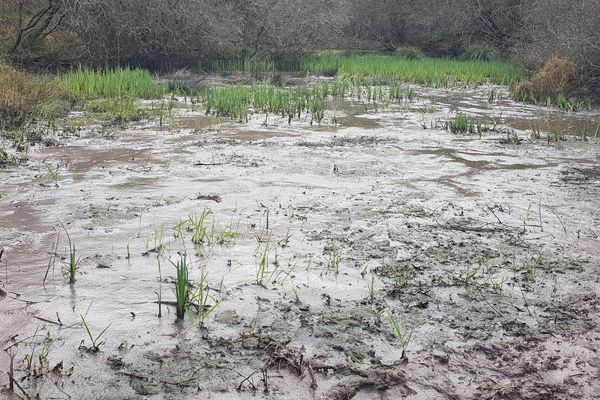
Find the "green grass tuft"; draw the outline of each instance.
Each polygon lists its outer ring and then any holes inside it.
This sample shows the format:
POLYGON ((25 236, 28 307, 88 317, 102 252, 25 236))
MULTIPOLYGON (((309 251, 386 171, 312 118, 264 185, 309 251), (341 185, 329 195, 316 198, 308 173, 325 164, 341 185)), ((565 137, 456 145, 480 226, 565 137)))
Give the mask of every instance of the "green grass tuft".
POLYGON ((85 103, 84 107, 84 111, 101 114, 107 119, 115 123, 123 123, 129 121, 133 121, 141 119, 146 113, 142 108, 136 106, 133 98, 122 98, 117 98, 96 100, 92 100, 85 103))
POLYGON ((256 280, 256 284, 259 285, 264 286, 265 275, 269 265, 269 241, 266 242, 264 251, 261 256, 257 268, 256 280))
POLYGON ((158 84, 153 81, 149 72, 141 69, 128 69, 96 70, 84 68, 80 68, 69 72, 62 77, 70 94, 76 98, 82 100, 86 100, 102 98, 108 99, 113 98, 141 98, 148 99, 162 97, 166 92, 168 88, 164 85, 158 84))
POLYGON ((210 295, 210 289, 206 274, 202 273, 197 289, 190 298, 190 303, 196 307, 198 311, 198 318, 201 326, 203 326, 206 320, 216 309, 220 305, 221 301, 214 298, 210 295))
POLYGON ((468 46, 463 55, 464 59, 479 61, 490 61, 498 58, 498 51, 494 47, 484 44, 476 44, 474 45, 468 46))
POLYGON ((269 113, 288 118, 289 124, 294 117, 300 118, 303 113, 309 113, 314 121, 320 122, 324 118, 325 100, 329 92, 329 87, 326 82, 312 87, 289 89, 281 89, 268 85, 236 86, 229 86, 217 87, 205 92, 202 96, 206 103, 206 113, 221 116, 228 116, 241 122, 247 121, 251 109, 256 112, 269 113))
POLYGON ((458 114, 447 124, 447 128, 453 133, 465 133, 474 134, 476 133, 480 135, 484 132, 491 130, 495 130, 495 127, 489 127, 472 118, 470 118, 463 114, 458 114))
POLYGON ((395 335, 399 341, 402 349, 401 359, 406 359, 406 353, 409 345, 412 338, 413 332, 412 330, 407 333, 402 329, 396 317, 389 309, 385 309, 386 314, 392 326, 395 335))
POLYGON ((400 47, 395 50, 394 55, 399 58, 403 60, 419 60, 425 58, 425 56, 422 51, 422 50, 416 47, 410 47, 400 47))
POLYGON ((188 278, 188 264, 186 255, 181 255, 179 260, 176 263, 171 260, 171 264, 176 268, 175 292, 176 298, 176 314, 178 319, 183 319, 187 310, 190 293, 188 278))

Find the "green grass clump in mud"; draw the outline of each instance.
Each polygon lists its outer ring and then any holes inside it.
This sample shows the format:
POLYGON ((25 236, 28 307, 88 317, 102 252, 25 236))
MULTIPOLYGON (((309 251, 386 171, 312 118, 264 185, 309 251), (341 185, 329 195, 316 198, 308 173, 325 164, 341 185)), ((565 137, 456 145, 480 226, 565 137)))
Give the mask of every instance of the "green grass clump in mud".
POLYGON ((438 58, 427 58, 408 60, 396 57, 383 55, 341 56, 332 55, 308 59, 303 66, 304 70, 310 73, 333 75, 352 80, 369 80, 383 84, 398 82, 411 82, 434 87, 475 86, 487 83, 506 85, 517 83, 526 78, 526 73, 523 69, 509 63, 497 61, 461 60, 438 58))
POLYGON ((473 121, 463 114, 460 114, 455 117, 449 122, 449 128, 452 133, 466 133, 473 130, 473 121))
POLYGON ((198 283, 198 287, 191 297, 190 302, 197 307, 198 317, 201 326, 204 325, 206 320, 216 309, 220 305, 221 301, 214 298, 210 295, 210 288, 206 274, 202 273, 198 283))
POLYGON ((398 322, 397 318, 389 309, 385 309, 385 312, 392 327, 395 335, 399 342, 401 346, 402 351, 401 356, 402 359, 406 359, 406 353, 411 340, 412 339, 413 331, 411 330, 407 333, 402 329, 399 322, 398 322))
POLYGON ((202 274, 196 290, 193 289, 189 281, 189 265, 186 255, 181 255, 177 262, 170 261, 176 269, 175 294, 176 298, 176 315, 179 320, 184 318, 186 313, 191 306, 197 310, 200 323, 203 326, 205 321, 220 304, 222 302, 213 298, 209 293, 210 290, 206 274, 202 274))
POLYGON ((61 77, 65 83, 70 94, 78 99, 85 100, 104 98, 141 98, 148 99, 162 97, 166 92, 166 86, 158 84, 153 81, 149 72, 141 69, 127 69, 97 70, 85 68, 81 68, 71 71, 61 77))
POLYGON ((452 133, 465 133, 474 134, 476 133, 480 135, 484 132, 491 130, 495 130, 495 126, 491 128, 472 118, 470 118, 463 114, 458 114, 452 119, 448 122, 447 127, 452 133))
MULTIPOLYGON (((525 103, 548 107, 556 107, 562 110, 569 111, 577 111, 585 108, 585 104, 583 101, 573 98, 569 98, 564 95, 559 95, 555 97, 548 96, 546 97, 539 97, 526 91, 522 91, 512 85, 511 90, 511 96, 514 100, 525 103)), ((591 109, 589 103, 587 109, 591 109)))
POLYGON ((84 104, 84 111, 101 114, 107 119, 115 123, 123 123, 129 121, 141 119, 146 113, 142 108, 136 106, 133 98, 116 98, 112 99, 92 100, 84 104))
POLYGON ((188 306, 189 294, 190 296, 188 277, 188 265, 186 256, 182 255, 176 263, 171 261, 172 264, 176 269, 175 294, 176 298, 176 314, 178 319, 184 318, 188 306))
POLYGON ((265 275, 269 265, 269 242, 267 241, 264 251, 261 256, 257 267, 256 282, 257 285, 264 286, 265 284, 264 279, 265 281, 265 275))
POLYGON ((206 218, 210 215, 211 211, 206 209, 198 216, 194 213, 189 215, 189 222, 192 232, 192 242, 195 244, 203 244, 207 239, 207 229, 205 225, 206 218))
POLYGON ((247 121, 250 109, 259 112, 276 114, 288 118, 289 123, 295 117, 299 118, 304 113, 309 113, 312 120, 319 122, 324 118, 325 100, 329 92, 328 84, 324 83, 309 88, 281 89, 266 85, 238 86, 224 86, 211 89, 200 95, 206 103, 206 113, 221 116, 229 116, 240 121, 247 121))

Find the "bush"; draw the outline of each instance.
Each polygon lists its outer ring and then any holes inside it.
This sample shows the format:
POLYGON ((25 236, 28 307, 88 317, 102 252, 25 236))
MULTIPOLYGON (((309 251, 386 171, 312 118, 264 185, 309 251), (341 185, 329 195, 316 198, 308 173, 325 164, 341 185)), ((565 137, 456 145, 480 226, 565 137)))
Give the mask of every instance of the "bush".
POLYGON ((10 158, 9 157, 5 150, 1 147, 0 148, 0 168, 3 168, 11 164, 10 158))
POLYGON ((514 97, 521 101, 536 103, 556 103, 558 99, 567 97, 574 88, 575 80, 578 70, 577 65, 571 61, 559 58, 555 58, 547 62, 547 63, 533 75, 531 79, 519 85, 515 90, 514 97))
POLYGON ((41 77, 36 77, 20 72, 9 66, 0 62, 0 127, 10 128, 20 126, 27 122, 37 118, 52 118, 64 110, 63 101, 67 99, 67 94, 63 85, 59 82, 41 77))
POLYGON ((395 50, 395 55, 399 58, 405 60, 419 60, 425 57, 423 53, 422 50, 416 47, 400 47, 395 50))
POLYGON ((196 94, 205 89, 206 89, 206 85, 202 79, 188 70, 186 69, 179 69, 167 77, 167 83, 168 91, 179 94, 188 95, 196 94))
POLYGON ((488 61, 496 59, 498 56, 498 52, 494 47, 484 44, 476 44, 467 47, 463 55, 465 59, 481 61, 488 61))

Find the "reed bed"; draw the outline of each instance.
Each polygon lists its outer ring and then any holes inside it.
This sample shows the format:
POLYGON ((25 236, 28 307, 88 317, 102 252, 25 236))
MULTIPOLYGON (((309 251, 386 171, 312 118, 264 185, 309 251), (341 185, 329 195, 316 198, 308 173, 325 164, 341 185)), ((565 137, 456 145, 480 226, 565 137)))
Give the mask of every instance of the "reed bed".
POLYGON ((148 71, 140 69, 133 69, 123 68, 107 70, 96 70, 85 68, 80 68, 71 71, 62 76, 62 79, 65 83, 70 94, 77 99, 84 100, 103 98, 137 98, 148 99, 162 97, 167 91, 167 86, 155 83, 148 71))
POLYGON ((310 86, 295 88, 281 88, 270 85, 232 86, 219 86, 203 92, 198 97, 206 103, 206 114, 218 116, 228 116, 240 122, 247 122, 251 113, 260 113, 276 115, 287 118, 289 124, 295 118, 301 118, 303 114, 309 116, 311 120, 320 123, 324 119, 329 99, 334 98, 353 98, 370 103, 388 104, 395 102, 411 101, 416 95, 414 89, 403 84, 398 83, 384 87, 364 81, 356 81, 348 79, 338 79, 333 82, 323 81, 310 86))
POLYGON ((410 82, 435 87, 476 86, 488 83, 507 85, 518 83, 526 78, 526 73, 523 69, 509 63, 497 61, 463 60, 436 58, 428 58, 408 60, 391 56, 375 55, 351 56, 350 57, 333 55, 306 60, 303 67, 306 72, 325 75, 335 75, 339 78, 355 81, 366 80, 380 84, 387 84, 399 82, 410 82))
POLYGON ((325 99, 329 93, 329 85, 325 83, 311 87, 291 89, 281 89, 268 85, 236 86, 224 86, 211 89, 205 92, 200 96, 206 103, 206 113, 218 116, 229 116, 240 121, 246 121, 251 110, 268 114, 273 114, 288 118, 289 123, 295 117, 299 118, 305 113, 310 115, 312 120, 319 122, 324 118, 325 104, 325 99))

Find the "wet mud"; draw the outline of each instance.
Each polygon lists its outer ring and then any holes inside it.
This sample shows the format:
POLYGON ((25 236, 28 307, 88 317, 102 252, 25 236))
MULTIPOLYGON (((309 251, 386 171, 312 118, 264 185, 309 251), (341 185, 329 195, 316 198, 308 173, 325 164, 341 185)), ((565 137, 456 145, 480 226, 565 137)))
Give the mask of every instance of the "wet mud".
POLYGON ((65 138, 56 146, 32 149, 28 162, 0 172, 0 381, 2 398, 171 399, 313 398, 318 399, 594 399, 600 391, 600 207, 600 141, 592 135, 584 142, 571 135, 558 142, 528 139, 531 120, 544 132, 552 132, 559 120, 574 133, 596 126, 598 111, 569 113, 503 101, 487 103, 484 89, 454 91, 419 88, 417 101, 377 107, 355 100, 339 101, 320 126, 305 119, 292 121, 257 114, 246 124, 205 118, 201 108, 177 107, 179 122, 167 127, 146 123, 131 124, 110 139, 84 130, 79 137, 65 138), (203 275, 212 303, 221 302, 203 324, 193 309, 183 321, 175 319, 174 265, 183 253, 190 255, 190 279, 196 287, 203 275), (495 130, 478 135, 457 135, 439 127, 458 111, 495 122, 495 130), (209 209, 205 243, 193 245, 190 232, 176 225, 209 209), (69 259, 69 237, 79 262, 74 285, 65 276, 69 259), (388 317, 393 313, 407 342, 406 355, 388 317), (268 251, 268 264, 261 285, 255 283, 265 247, 268 251), (523 138, 518 144, 504 141, 508 131, 523 138), (11 366, 15 384, 10 391, 11 366))

